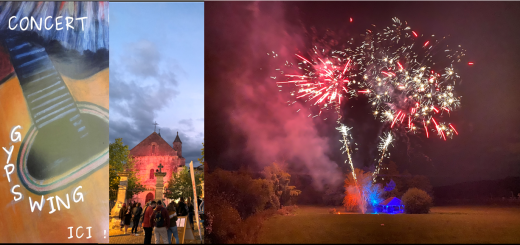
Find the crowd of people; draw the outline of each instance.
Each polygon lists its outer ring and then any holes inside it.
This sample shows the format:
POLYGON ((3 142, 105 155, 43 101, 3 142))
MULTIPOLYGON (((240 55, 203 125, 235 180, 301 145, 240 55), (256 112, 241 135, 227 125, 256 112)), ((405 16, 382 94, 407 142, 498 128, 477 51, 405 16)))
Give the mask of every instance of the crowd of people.
MULTIPOLYGON (((138 236, 138 231, 142 229, 145 233, 144 238, 144 244, 151 244, 152 234, 155 236, 155 243, 159 244, 161 240, 170 243, 171 245, 173 236, 179 245, 179 239, 177 227, 177 216, 187 216, 192 230, 194 230, 194 224, 193 220, 195 215, 195 209, 194 204, 189 197, 186 201, 181 197, 178 203, 172 201, 166 206, 164 202, 160 200, 156 201, 150 201, 145 204, 144 208, 141 207, 141 203, 135 203, 128 205, 125 202, 120 210, 119 217, 121 220, 121 232, 124 228, 124 233, 127 234, 128 227, 132 226, 131 231, 131 235, 138 236)), ((203 219, 204 209, 204 202, 200 197, 197 201, 199 209, 200 218, 203 219)))

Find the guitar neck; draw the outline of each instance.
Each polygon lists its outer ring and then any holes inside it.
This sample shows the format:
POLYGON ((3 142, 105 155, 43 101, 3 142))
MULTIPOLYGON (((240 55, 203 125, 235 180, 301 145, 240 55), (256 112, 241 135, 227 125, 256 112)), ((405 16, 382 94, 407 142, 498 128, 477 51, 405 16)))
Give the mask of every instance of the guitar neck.
POLYGON ((62 78, 55 68, 44 47, 15 37, 4 40, 10 55, 10 59, 21 85, 25 99, 35 126, 39 129, 62 123, 68 123, 73 124, 81 138, 85 137, 88 133, 86 127, 83 122, 77 106, 73 97, 62 78))

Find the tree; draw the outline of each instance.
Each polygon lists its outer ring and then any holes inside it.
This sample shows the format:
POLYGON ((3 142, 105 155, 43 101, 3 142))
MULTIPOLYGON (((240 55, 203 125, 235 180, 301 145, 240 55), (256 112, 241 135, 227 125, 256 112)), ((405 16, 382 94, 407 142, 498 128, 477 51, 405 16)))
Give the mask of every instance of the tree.
POLYGON ((376 183, 380 184, 385 187, 385 191, 382 197, 385 199, 391 197, 401 197, 404 192, 402 189, 405 185, 404 180, 401 176, 400 172, 398 170, 397 165, 393 160, 388 162, 383 162, 378 175, 376 178, 376 183), (390 188, 389 185, 393 185, 395 184, 394 188, 390 188))
POLYGON ((432 186, 429 180, 426 176, 422 175, 411 175, 406 169, 402 174, 398 171, 396 163, 392 161, 382 164, 380 171, 376 179, 376 183, 382 184, 385 188, 384 198, 395 197, 399 198, 409 189, 414 187, 426 191, 429 195, 433 195, 432 186), (394 186, 395 183, 395 187, 393 189, 389 186, 394 186))
POLYGON ((414 176, 408 180, 408 187, 411 188, 417 188, 425 191, 429 194, 431 195, 432 193, 432 186, 429 180, 426 176, 422 175, 416 175, 414 176))
POLYGON ((271 165, 264 168, 264 175, 266 179, 272 183, 273 191, 270 199, 273 206, 277 208, 281 208, 281 205, 287 205, 290 201, 292 196, 293 197, 297 196, 302 193, 299 189, 298 191, 295 186, 289 186, 291 175, 283 170, 281 166, 275 162, 271 165))
POLYGON ((348 174, 345 180, 345 197, 343 203, 346 209, 350 211, 354 211, 359 210, 364 213, 369 208, 373 208, 381 202, 382 200, 383 189, 382 189, 380 184, 373 183, 372 174, 371 172, 366 172, 360 169, 355 168, 354 172, 356 176, 355 180, 352 173, 348 174))
POLYGON ((199 163, 203 164, 204 162, 204 143, 202 143, 203 147, 201 150, 201 153, 202 157, 197 159, 199 162, 199 163))
POLYGON ((266 209, 271 200, 270 197, 274 195, 273 190, 272 183, 265 179, 253 179, 250 175, 234 171, 229 171, 217 169, 207 175, 205 181, 208 183, 205 192, 207 202, 211 204, 215 202, 220 202, 220 200, 225 199, 233 208, 237 210, 241 218, 245 219, 250 216, 266 209))
MULTIPOLYGON (((188 168, 184 168, 176 173, 172 171, 172 178, 170 178, 167 184, 166 190, 164 194, 166 198, 173 199, 178 199, 182 197, 185 199, 190 197, 190 199, 194 197, 191 175, 188 168)), ((204 176, 202 171, 195 171, 194 173, 196 188, 197 195, 200 196, 202 192, 201 180, 204 180, 204 176)))
POLYGON ((129 172, 128 183, 126 195, 127 198, 130 198, 134 195, 136 195, 143 191, 144 191, 144 186, 140 182, 133 170, 135 164, 134 159, 130 156, 130 152, 127 145, 123 145, 122 138, 117 138, 114 143, 109 143, 109 200, 113 201, 117 199, 117 193, 119 188, 120 180, 118 173, 125 171, 129 172))
POLYGON ((325 192, 323 196, 323 201, 325 205, 337 206, 341 205, 344 198, 345 192, 345 190, 342 182, 338 184, 326 185, 325 188, 325 192))
POLYGON ((393 161, 389 161, 391 162, 383 162, 383 163, 376 178, 376 183, 380 184, 384 186, 390 182, 390 180, 394 179, 394 182, 400 175, 400 174, 397 168, 397 164, 393 161))
POLYGON ((423 190, 416 188, 411 188, 403 195, 402 200, 404 206, 405 204, 405 212, 409 214, 417 214, 428 213, 432 205, 432 198, 423 190))

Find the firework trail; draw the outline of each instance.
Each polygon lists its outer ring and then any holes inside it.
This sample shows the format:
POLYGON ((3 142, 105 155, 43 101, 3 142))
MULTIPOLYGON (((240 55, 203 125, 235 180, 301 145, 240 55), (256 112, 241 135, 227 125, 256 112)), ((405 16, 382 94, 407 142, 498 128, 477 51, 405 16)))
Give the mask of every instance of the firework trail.
POLYGON ((373 182, 377 181, 376 180, 376 176, 380 173, 379 172, 383 158, 384 158, 389 145, 390 145, 393 139, 392 133, 390 132, 387 133, 383 136, 385 137, 380 137, 381 141, 378 147, 378 150, 381 152, 379 160, 375 170, 372 175, 373 175, 373 182))
POLYGON ((357 178, 355 172, 350 150, 349 144, 350 144, 349 138, 352 139, 352 137, 349 132, 352 128, 350 128, 339 122, 340 126, 336 128, 341 133, 343 138, 339 141, 343 144, 340 150, 344 150, 343 151, 342 153, 346 153, 348 157, 348 159, 344 161, 349 163, 351 167, 352 173, 356 186, 356 188, 359 194, 361 202, 361 205, 360 205, 362 213, 364 214, 366 210, 365 200, 365 196, 363 194, 360 190, 357 182, 357 178))

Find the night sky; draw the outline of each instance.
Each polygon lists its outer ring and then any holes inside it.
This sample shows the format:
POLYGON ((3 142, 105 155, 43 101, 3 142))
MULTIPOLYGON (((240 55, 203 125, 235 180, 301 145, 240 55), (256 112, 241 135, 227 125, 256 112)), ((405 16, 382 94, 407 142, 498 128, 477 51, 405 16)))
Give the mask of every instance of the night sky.
MULTIPOLYGON (((341 178, 338 164, 346 172, 345 155, 341 155, 339 137, 334 120, 323 120, 324 116, 308 119, 305 107, 288 107, 285 102, 290 99, 288 93, 280 93, 270 75, 278 66, 265 53, 273 51, 289 61, 295 53, 311 48, 309 31, 313 27, 320 33, 330 30, 338 34, 340 38, 358 37, 373 24, 380 28, 391 25, 393 16, 408 22, 412 29, 424 34, 449 37, 447 44, 460 45, 466 50, 466 62, 456 67, 462 78, 455 91, 461 97, 461 106, 447 120, 457 126, 459 135, 445 141, 433 134, 428 138, 420 134, 397 138, 390 150, 390 159, 397 163, 401 171, 428 176, 434 186, 486 179, 496 179, 520 175, 520 83, 518 79, 520 75, 520 3, 516 2, 259 2, 205 2, 205 104, 206 160, 210 168, 218 167, 234 171, 243 165, 259 168, 274 161, 285 159, 295 172, 307 173, 324 183, 341 178), (468 61, 475 62, 473 66, 466 65, 468 61)), ((349 100, 351 109, 344 105, 350 126, 356 130, 353 136, 358 148, 353 157, 356 167, 373 164, 377 154, 376 147, 382 127, 373 117, 363 98, 349 100)))

